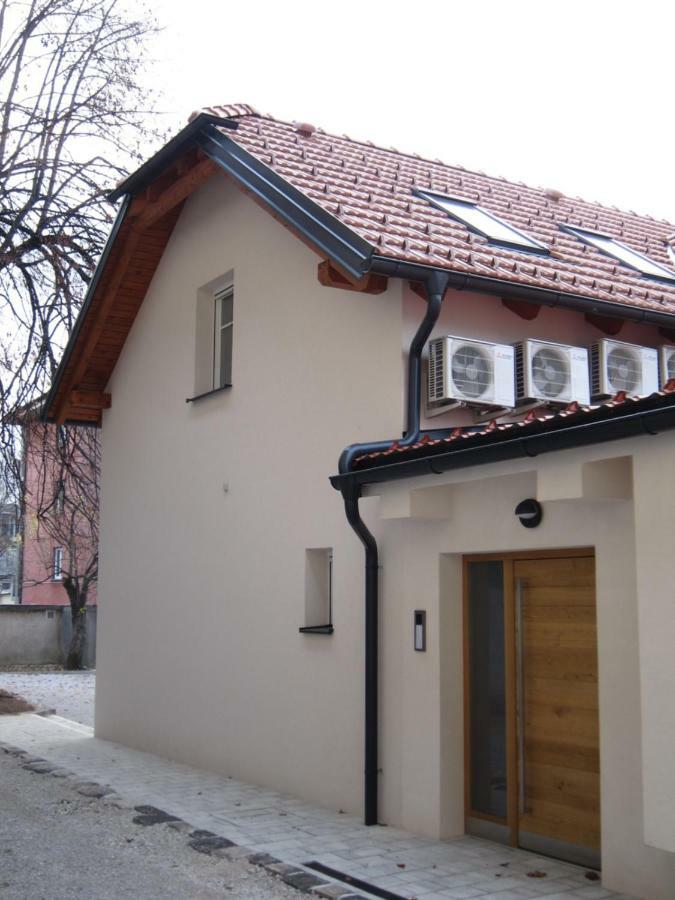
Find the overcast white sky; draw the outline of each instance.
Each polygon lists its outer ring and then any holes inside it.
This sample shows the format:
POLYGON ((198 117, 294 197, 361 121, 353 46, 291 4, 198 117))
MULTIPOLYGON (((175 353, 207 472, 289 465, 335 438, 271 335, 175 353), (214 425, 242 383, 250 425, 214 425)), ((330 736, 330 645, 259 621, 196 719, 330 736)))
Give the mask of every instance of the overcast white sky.
POLYGON ((675 6, 672 1, 544 0, 472 0, 306 2, 301 0, 272 3, 250 0, 218 4, 212 0, 154 0, 153 9, 165 31, 152 48, 157 59, 152 80, 164 87, 163 103, 176 130, 192 109, 217 103, 246 102, 277 117, 306 121, 334 132, 542 186, 675 222, 674 136, 675 102, 674 34, 675 6))

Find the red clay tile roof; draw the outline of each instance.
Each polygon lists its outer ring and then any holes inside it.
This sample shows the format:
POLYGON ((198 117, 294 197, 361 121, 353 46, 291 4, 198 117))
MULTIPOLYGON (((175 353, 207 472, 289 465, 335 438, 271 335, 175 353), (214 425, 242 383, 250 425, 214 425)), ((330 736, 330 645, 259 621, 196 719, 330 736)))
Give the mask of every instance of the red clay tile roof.
POLYGON ((369 242, 377 255, 510 282, 668 313, 675 313, 675 287, 643 276, 557 228, 560 223, 609 234, 672 270, 672 263, 667 254, 666 241, 675 231, 673 224, 564 196, 555 200, 547 191, 389 149, 310 129, 303 123, 290 123, 259 115, 251 106, 242 104, 203 109, 207 113, 238 119, 238 130, 224 133, 369 242), (411 193, 413 188, 447 193, 476 203, 550 247, 549 257, 498 247, 411 193))
POLYGON ((559 412, 544 412, 535 408, 519 421, 498 423, 495 419, 483 428, 456 427, 448 437, 434 439, 426 435, 417 443, 408 447, 399 446, 398 442, 393 442, 389 449, 364 455, 354 460, 353 469, 366 469, 409 460, 429 457, 449 452, 462 447, 468 447, 564 429, 585 422, 594 422, 657 408, 675 406, 675 378, 666 383, 661 391, 643 397, 629 397, 622 391, 608 401, 596 405, 582 406, 575 402, 559 412))

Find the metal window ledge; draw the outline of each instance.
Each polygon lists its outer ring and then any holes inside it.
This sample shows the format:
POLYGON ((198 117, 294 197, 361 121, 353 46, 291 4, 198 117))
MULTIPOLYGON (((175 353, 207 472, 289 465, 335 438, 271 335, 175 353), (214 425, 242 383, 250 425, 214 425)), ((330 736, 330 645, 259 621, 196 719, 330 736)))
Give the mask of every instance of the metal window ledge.
POLYGON ((213 395, 220 393, 229 389, 232 387, 232 384, 227 384, 220 387, 212 389, 192 397, 186 398, 185 403, 191 403, 213 395))
POLYGON ((298 632, 305 634, 313 634, 330 635, 334 633, 334 628, 332 624, 327 624, 325 625, 300 627, 298 632))

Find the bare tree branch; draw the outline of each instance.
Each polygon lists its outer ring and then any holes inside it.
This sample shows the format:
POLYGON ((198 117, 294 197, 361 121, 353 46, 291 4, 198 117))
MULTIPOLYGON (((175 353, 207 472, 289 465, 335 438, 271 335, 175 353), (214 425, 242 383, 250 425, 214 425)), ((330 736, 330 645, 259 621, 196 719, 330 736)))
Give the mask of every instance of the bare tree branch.
MULTIPOLYGON (((114 211, 105 203, 105 193, 135 165, 162 136, 151 125, 151 98, 139 83, 147 42, 157 28, 140 6, 133 11, 116 0, 0 0, 0 94, 4 102, 0 117, 0 471, 3 481, 0 497, 26 506, 26 516, 49 542, 63 548, 63 582, 75 618, 97 577, 98 509, 98 440, 92 429, 68 429, 65 443, 54 442, 55 429, 41 425, 30 417, 51 382, 109 230, 114 211), (30 464, 22 459, 18 422, 30 432, 30 464), (55 486, 64 488, 64 501, 55 499, 55 486)), ((45 569, 45 579, 50 578, 51 559, 45 569)))

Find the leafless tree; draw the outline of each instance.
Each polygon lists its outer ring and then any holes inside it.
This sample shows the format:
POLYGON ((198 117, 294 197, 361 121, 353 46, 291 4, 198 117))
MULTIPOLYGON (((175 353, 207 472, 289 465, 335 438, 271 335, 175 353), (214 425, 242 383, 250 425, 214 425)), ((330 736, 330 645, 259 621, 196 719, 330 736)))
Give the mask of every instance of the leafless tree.
POLYGON ((72 329, 114 212, 105 201, 105 194, 136 162, 160 136, 150 127, 149 98, 140 81, 147 40, 156 28, 144 13, 138 16, 139 4, 124 6, 116 0, 0 0, 0 202, 0 410, 3 426, 0 436, 5 475, 14 494, 21 493, 16 432, 8 423, 16 420, 16 410, 23 408, 49 387, 65 343, 72 329))
MULTIPOLYGON (((114 213, 105 200, 105 193, 162 139, 149 108, 153 101, 142 84, 142 68, 147 57, 147 42, 157 28, 139 3, 123 5, 119 0, 0 0, 0 229, 0 473, 5 485, 0 494, 21 505, 27 496, 18 426, 50 385, 78 312, 114 213)), ((98 443, 89 429, 71 430, 63 453, 57 446, 56 457, 46 430, 41 444, 45 456, 38 468, 44 483, 38 487, 29 512, 43 531, 60 540, 64 550, 63 580, 76 624, 97 571, 97 554, 84 561, 76 547, 77 539, 89 548, 98 534, 98 443), (56 517, 49 499, 54 477, 62 477, 68 486, 63 512, 56 517)))
POLYGON ((96 582, 98 570, 98 546, 100 447, 97 430, 93 427, 75 427, 47 425, 35 418, 24 421, 25 471, 24 515, 26 524, 25 545, 31 549, 31 565, 25 572, 25 585, 34 585, 49 581, 60 582, 69 598, 72 622, 72 636, 65 664, 66 669, 80 669, 82 665, 86 634, 86 606, 92 585, 96 582))

